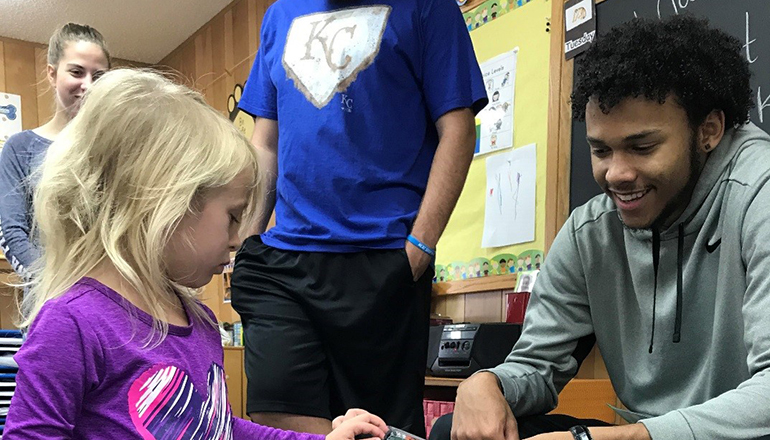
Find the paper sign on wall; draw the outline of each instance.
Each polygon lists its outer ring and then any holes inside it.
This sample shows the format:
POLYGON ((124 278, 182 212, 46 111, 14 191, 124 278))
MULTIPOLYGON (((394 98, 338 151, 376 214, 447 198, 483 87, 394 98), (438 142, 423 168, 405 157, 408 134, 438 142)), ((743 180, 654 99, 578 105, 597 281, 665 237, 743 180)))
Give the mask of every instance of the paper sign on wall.
POLYGON ((0 150, 10 136, 22 131, 21 98, 19 95, 0 93, 0 150))
POLYGON ((595 39, 596 32, 595 4, 594 0, 571 0, 565 3, 565 58, 568 60, 583 52, 588 49, 595 39))
POLYGON ((535 237, 536 163, 536 144, 532 144, 486 158, 487 188, 485 195, 485 221, 482 242, 483 248, 504 246, 533 241, 535 237))
POLYGON ((516 71, 518 48, 500 55, 482 63, 481 69, 489 101, 488 105, 478 113, 477 118, 480 122, 475 154, 478 155, 512 147, 513 143, 513 123, 516 71))

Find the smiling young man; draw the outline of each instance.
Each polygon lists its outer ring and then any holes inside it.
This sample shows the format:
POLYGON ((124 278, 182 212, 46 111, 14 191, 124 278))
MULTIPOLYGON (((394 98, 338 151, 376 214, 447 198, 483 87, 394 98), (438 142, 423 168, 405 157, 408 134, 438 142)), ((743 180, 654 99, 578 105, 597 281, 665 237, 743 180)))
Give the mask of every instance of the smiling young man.
POLYGON ((748 64, 742 54, 740 42, 696 19, 682 16, 659 21, 634 21, 611 30, 583 56, 572 98, 575 117, 586 121, 594 177, 605 192, 574 211, 556 238, 533 292, 521 338, 502 365, 469 378, 458 389, 454 418, 442 418, 431 433, 431 439, 448 438, 450 425, 452 440, 581 439, 770 439, 770 263, 770 136, 748 121, 751 99, 748 64), (623 426, 604 426, 563 416, 543 416, 556 406, 558 393, 577 371, 595 336, 614 388, 627 410, 617 410, 630 423, 623 426))

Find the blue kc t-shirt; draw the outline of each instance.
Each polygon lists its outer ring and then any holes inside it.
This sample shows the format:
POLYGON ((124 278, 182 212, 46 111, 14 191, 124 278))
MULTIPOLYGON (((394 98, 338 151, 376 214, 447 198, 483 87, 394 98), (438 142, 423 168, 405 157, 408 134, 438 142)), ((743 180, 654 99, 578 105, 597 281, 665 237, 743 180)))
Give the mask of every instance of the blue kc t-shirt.
POLYGON ((268 9, 262 24, 260 47, 239 106, 251 115, 278 121, 278 176, 276 186, 276 225, 261 236, 265 244, 285 250, 341 252, 402 247, 415 218, 425 190, 438 139, 435 122, 449 110, 468 107, 477 112, 488 103, 481 74, 461 12, 454 2, 446 0, 355 0, 351 1, 279 0, 268 9))

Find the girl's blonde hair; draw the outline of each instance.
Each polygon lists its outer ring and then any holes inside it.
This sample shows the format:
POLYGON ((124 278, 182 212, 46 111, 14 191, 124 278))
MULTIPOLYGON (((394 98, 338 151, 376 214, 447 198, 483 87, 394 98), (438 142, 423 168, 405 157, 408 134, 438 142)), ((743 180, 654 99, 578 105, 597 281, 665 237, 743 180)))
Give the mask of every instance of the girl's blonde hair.
POLYGON ((148 70, 118 69, 105 74, 88 90, 80 111, 51 146, 38 173, 39 180, 33 200, 35 222, 40 234, 42 256, 33 268, 30 291, 21 304, 24 328, 31 324, 45 302, 63 294, 79 280, 102 263, 111 263, 139 294, 154 318, 152 340, 162 341, 169 330, 164 306, 175 304, 174 295, 178 295, 193 316, 215 325, 196 299, 197 291, 180 286, 168 278, 163 257, 170 235, 183 217, 199 208, 209 190, 226 185, 243 172, 251 176, 249 203, 242 220, 244 226, 253 221, 261 195, 256 150, 230 121, 208 105, 200 94, 148 70))

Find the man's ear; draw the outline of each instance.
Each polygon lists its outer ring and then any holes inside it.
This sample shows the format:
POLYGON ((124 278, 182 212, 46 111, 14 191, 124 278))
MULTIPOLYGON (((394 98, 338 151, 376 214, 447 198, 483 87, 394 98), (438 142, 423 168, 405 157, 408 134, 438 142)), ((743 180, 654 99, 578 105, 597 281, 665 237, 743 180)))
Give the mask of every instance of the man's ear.
POLYGON ((698 148, 703 153, 708 153, 714 150, 720 142, 725 133, 725 116, 723 110, 714 110, 709 113, 699 127, 697 133, 698 148))

